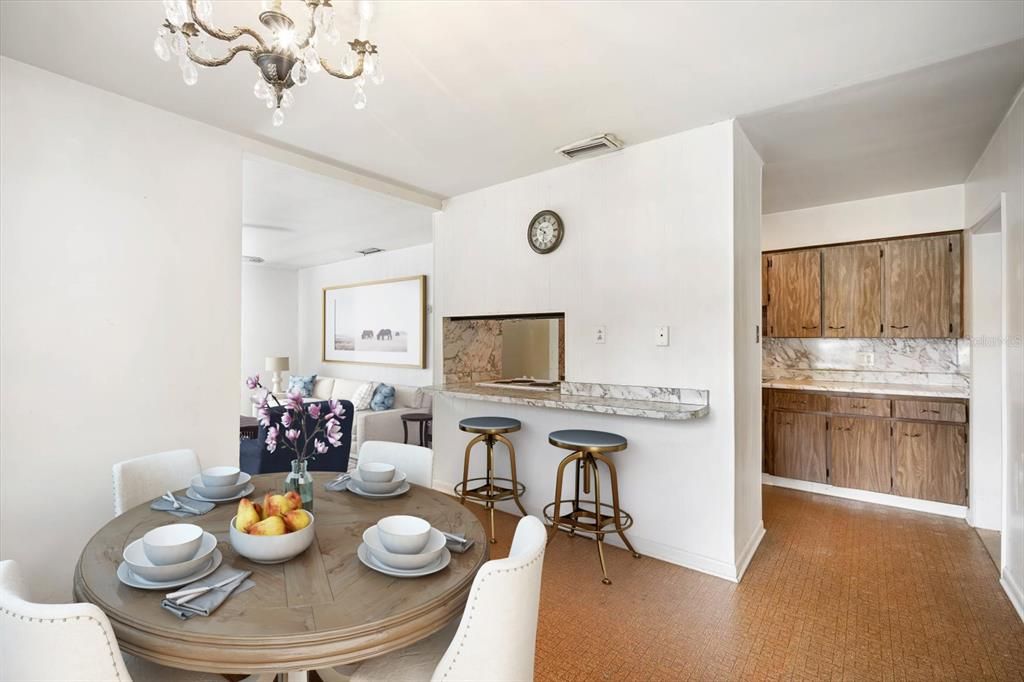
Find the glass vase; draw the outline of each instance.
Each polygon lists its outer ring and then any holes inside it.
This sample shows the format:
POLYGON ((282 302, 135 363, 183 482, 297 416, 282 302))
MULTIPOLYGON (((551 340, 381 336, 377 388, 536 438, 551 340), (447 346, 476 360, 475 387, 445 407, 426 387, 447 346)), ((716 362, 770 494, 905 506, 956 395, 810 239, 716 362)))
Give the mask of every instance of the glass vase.
POLYGON ((284 487, 285 491, 295 491, 300 497, 302 502, 303 508, 309 511, 313 511, 313 489, 314 491, 313 479, 307 468, 307 461, 295 459, 291 463, 291 471, 287 476, 284 483, 284 487))

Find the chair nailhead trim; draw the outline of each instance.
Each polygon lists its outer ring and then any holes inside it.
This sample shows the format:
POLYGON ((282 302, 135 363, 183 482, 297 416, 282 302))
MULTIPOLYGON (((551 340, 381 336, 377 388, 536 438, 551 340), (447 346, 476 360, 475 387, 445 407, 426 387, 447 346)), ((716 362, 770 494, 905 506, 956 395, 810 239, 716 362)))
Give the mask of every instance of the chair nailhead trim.
MULTIPOLYGON (((64 623, 70 620, 79 621, 85 619, 95 624, 100 630, 103 635, 114 670, 117 671, 116 659, 106 630, 98 619, 91 616, 78 616, 70 618, 48 619, 28 617, 11 611, 4 607, 0 607, 0 614, 18 618, 22 621, 44 623, 42 624, 64 623)), ((122 679, 118 671, 117 673, 119 682, 122 679)))

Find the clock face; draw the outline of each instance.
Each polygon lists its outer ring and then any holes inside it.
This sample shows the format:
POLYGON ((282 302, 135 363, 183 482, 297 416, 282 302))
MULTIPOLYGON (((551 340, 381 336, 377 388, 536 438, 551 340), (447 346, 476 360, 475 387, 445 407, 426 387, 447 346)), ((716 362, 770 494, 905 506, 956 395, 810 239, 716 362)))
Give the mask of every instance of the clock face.
POLYGON ((554 251, 560 244, 564 234, 564 228, 561 218, 554 211, 544 210, 534 216, 529 225, 527 234, 530 245, 537 253, 545 254, 554 251))

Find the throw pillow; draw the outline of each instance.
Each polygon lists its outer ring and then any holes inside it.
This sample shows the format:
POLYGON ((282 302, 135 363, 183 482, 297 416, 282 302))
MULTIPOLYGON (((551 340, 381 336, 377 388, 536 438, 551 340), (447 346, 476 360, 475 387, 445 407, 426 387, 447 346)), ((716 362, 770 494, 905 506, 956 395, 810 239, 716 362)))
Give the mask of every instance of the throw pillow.
POLYGON ((368 382, 359 386, 352 395, 352 403, 356 411, 370 409, 370 404, 374 394, 375 389, 378 384, 374 382, 368 382))
POLYGON ((395 389, 393 386, 381 383, 378 387, 374 394, 369 407, 374 411, 380 411, 392 409, 395 403, 395 389))
POLYGON ((314 383, 316 379, 316 374, 306 376, 289 376, 288 393, 298 389, 304 398, 311 397, 314 383))

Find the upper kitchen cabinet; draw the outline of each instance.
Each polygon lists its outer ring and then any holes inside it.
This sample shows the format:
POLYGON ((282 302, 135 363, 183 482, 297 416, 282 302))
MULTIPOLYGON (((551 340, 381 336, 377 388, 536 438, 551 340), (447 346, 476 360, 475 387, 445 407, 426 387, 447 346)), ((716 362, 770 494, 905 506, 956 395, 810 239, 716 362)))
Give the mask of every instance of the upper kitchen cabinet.
POLYGON ((777 337, 821 337, 821 255, 819 250, 802 250, 769 254, 768 260, 768 305, 767 314, 769 335, 777 337))
POLYGON ((939 338, 960 337, 961 330, 961 236, 957 234, 889 241, 884 244, 884 336, 898 338, 939 338))
POLYGON ((876 243, 867 243, 823 248, 823 291, 824 295, 823 312, 824 321, 823 336, 849 338, 879 337, 882 333, 882 246, 876 243))

